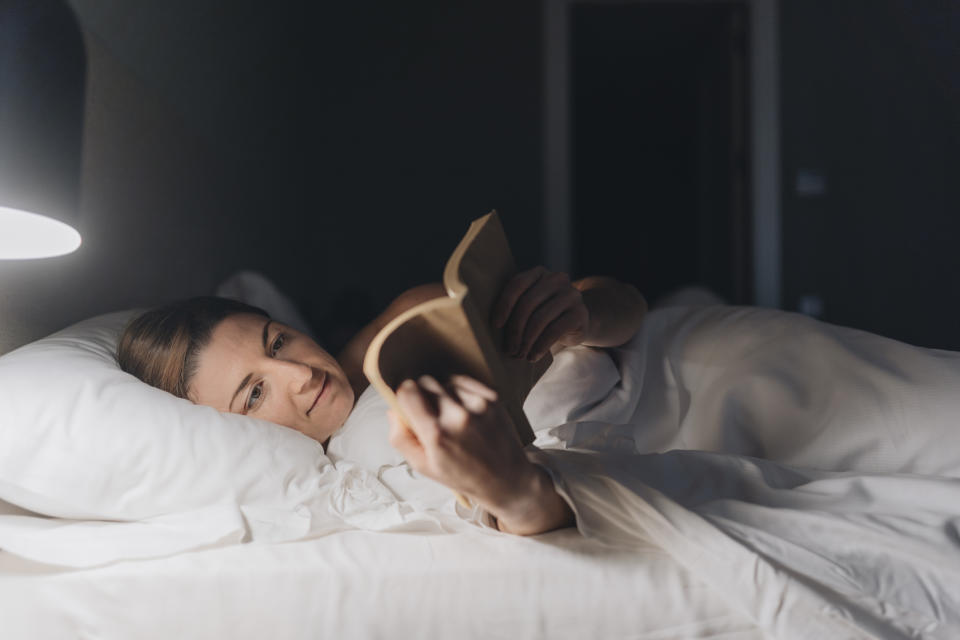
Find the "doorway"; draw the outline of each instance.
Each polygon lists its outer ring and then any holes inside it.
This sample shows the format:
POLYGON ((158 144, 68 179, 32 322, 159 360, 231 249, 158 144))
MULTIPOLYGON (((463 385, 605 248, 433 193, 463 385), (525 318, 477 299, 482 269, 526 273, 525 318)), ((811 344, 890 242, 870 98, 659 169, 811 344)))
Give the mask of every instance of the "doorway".
POLYGON ((571 3, 569 10, 570 269, 575 275, 610 274, 636 285, 651 302, 682 285, 705 285, 732 303, 754 303, 748 131, 748 44, 749 12, 745 2, 619 3, 571 3))

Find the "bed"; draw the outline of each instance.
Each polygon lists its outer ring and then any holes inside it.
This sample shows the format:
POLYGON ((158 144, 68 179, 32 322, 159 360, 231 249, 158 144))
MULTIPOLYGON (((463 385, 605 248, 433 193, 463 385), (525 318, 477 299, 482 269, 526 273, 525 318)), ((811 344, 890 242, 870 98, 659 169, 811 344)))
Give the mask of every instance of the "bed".
POLYGON ((0 603, 6 637, 135 637, 908 638, 954 638, 960 633, 960 434, 955 389, 960 388, 960 355, 914 347, 782 312, 729 307, 671 308, 651 313, 638 335, 620 349, 573 348, 560 353, 525 405, 542 451, 530 453, 548 470, 577 515, 577 528, 522 539, 491 530, 480 511, 466 512, 446 490, 414 474, 386 445, 382 403, 367 393, 326 452, 293 431, 160 397, 107 367, 110 344, 126 314, 98 318, 0 358, 0 385, 13 397, 0 428, 0 603), (49 393, 71 380, 70 411, 59 410, 49 393), (29 402, 31 374, 48 385, 46 402, 29 402), (96 360, 104 366, 96 376, 84 368, 96 360))

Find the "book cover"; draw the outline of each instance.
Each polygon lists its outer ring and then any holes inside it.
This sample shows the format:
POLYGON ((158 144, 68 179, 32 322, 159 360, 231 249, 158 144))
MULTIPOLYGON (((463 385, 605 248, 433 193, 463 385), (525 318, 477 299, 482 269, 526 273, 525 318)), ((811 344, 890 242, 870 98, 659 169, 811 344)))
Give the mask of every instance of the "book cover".
POLYGON ((442 383, 453 374, 466 374, 494 388, 511 419, 522 444, 526 445, 534 441, 534 433, 521 407, 530 390, 553 360, 549 353, 535 363, 506 356, 502 350, 503 329, 494 329, 491 320, 493 307, 504 285, 517 271, 507 239, 497 213, 493 211, 473 222, 447 262, 442 277, 447 296, 427 301, 409 309, 392 320, 374 337, 365 354, 363 370, 371 384, 383 395, 397 415, 404 416, 396 401, 395 389, 406 379, 430 374, 442 383))

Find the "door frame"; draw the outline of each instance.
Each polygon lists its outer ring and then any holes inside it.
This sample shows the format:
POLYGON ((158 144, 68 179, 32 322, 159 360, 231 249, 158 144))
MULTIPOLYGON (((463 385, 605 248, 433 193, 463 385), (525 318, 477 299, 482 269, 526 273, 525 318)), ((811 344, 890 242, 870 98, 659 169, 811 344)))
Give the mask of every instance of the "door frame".
MULTIPOLYGON (((779 0, 736 0, 748 7, 749 19, 749 100, 750 210, 752 229, 753 304, 768 307, 781 307, 781 239, 779 93, 779 0)), ((567 272, 571 270, 573 256, 570 133, 570 9, 575 4, 616 4, 661 2, 665 0, 543 0, 543 127, 543 173, 545 260, 550 268, 567 272)), ((731 0, 670 0, 674 2, 693 3, 731 2, 731 0)))

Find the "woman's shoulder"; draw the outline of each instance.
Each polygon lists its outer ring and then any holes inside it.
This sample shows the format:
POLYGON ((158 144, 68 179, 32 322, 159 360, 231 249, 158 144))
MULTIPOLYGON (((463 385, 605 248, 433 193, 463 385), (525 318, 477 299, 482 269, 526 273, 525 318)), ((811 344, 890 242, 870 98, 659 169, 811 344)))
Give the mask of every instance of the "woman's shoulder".
POLYGON ((378 332, 393 319, 405 311, 422 302, 447 295, 441 283, 429 283, 410 288, 402 293, 393 300, 387 308, 349 340, 337 356, 337 360, 344 371, 357 397, 364 391, 369 384, 362 370, 364 356, 369 345, 378 332))

